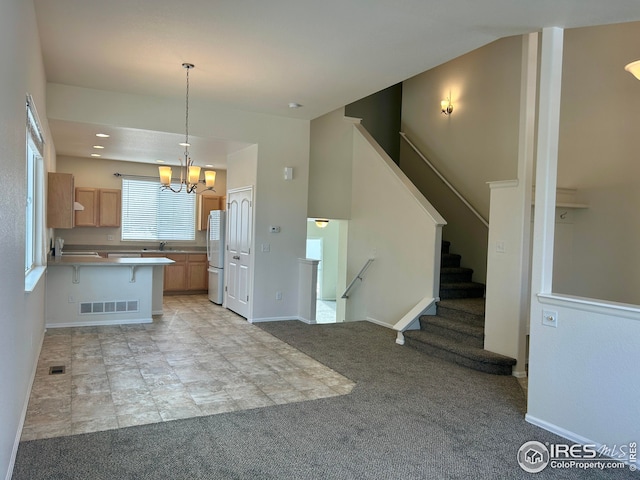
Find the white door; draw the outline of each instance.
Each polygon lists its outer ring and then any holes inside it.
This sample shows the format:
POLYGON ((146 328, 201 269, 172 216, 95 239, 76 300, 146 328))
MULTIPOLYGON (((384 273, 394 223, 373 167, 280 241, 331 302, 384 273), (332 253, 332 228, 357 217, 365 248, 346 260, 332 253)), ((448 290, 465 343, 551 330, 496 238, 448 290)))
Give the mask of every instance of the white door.
POLYGON ((253 221, 252 212, 252 187, 243 188, 227 191, 227 224, 228 228, 227 239, 226 271, 227 277, 227 290, 226 307, 244 317, 248 318, 250 301, 251 261, 252 225, 253 221))

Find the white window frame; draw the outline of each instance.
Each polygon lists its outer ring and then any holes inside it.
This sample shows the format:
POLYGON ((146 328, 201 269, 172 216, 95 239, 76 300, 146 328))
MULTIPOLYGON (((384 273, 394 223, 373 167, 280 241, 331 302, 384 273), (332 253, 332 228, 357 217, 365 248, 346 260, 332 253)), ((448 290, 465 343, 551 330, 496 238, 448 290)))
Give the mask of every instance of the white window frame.
POLYGON ((44 181, 44 139, 33 100, 31 96, 27 94, 26 105, 26 130, 25 201, 25 291, 29 292, 33 290, 44 272, 46 256, 44 249, 45 240, 44 197, 45 192, 44 181))
MULTIPOLYGON (((171 241, 190 242, 196 240, 196 195, 184 192, 176 193, 167 190, 162 190, 158 179, 122 177, 122 192, 121 241, 171 241)), ((178 184, 173 187, 178 188, 178 184)))

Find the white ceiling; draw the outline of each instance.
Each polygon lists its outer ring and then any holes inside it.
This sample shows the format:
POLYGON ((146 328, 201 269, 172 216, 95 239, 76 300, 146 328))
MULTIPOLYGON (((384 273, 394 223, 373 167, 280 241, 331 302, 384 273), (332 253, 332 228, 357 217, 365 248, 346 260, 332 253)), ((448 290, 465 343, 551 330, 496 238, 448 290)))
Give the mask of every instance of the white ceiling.
MULTIPOLYGON (((640 20, 640 3, 636 0, 227 0, 34 0, 48 82, 126 93, 184 98, 185 76, 183 61, 197 65, 191 74, 190 100, 206 99, 238 109, 299 118, 312 119, 399 82, 499 38, 537 30, 545 26, 573 27, 640 20), (303 108, 288 109, 289 102, 299 102, 303 108)), ((105 158, 150 162, 162 159, 185 136, 112 127, 111 147, 105 158)), ((54 121, 51 126, 58 155, 89 156, 95 127, 88 129, 74 123, 54 121)), ((244 145, 190 138, 194 156, 200 147, 212 157, 221 158, 244 145)))
MULTIPOLYGON (((134 161, 142 163, 164 163, 168 165, 178 165, 185 149, 178 144, 185 141, 185 135, 120 127, 97 125, 57 120, 50 120, 49 123, 58 155, 78 157, 82 158, 97 154, 106 159, 122 161, 134 161), (96 133, 108 134, 109 138, 97 138, 96 133), (93 148, 102 145, 104 149, 93 148)), ((189 153, 191 158, 198 159, 197 165, 211 167, 215 169, 226 169, 226 160, 227 154, 241 150, 250 144, 240 142, 190 136, 189 135, 189 153)))

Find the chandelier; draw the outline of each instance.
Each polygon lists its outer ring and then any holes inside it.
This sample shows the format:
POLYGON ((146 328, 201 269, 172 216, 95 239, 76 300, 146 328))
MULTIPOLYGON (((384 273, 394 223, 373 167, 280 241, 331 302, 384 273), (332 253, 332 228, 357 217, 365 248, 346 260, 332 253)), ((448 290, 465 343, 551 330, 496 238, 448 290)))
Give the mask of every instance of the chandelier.
POLYGON ((211 170, 204 172, 205 176, 205 180, 201 182, 200 177, 201 167, 194 165, 189 155, 188 149, 190 145, 189 140, 189 71, 195 66, 190 63, 183 63, 182 67, 186 69, 186 92, 185 125, 185 141, 178 145, 185 147, 184 154, 184 158, 179 157, 180 167, 180 182, 179 187, 175 188, 172 185, 172 168, 167 166, 158 166, 161 186, 161 190, 170 190, 175 193, 180 193, 185 187, 186 193, 195 193, 199 183, 204 183, 207 190, 214 190, 216 172, 211 170))

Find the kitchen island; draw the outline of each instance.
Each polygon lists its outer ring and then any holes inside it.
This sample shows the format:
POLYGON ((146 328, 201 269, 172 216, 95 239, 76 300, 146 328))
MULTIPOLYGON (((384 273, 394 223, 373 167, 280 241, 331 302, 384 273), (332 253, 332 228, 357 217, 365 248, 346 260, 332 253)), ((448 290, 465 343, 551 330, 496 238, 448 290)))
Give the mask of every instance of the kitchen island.
POLYGON ((48 263, 46 275, 46 328, 144 323, 152 323, 152 315, 162 313, 163 278, 164 266, 174 263, 171 259, 162 257, 154 258, 105 258, 94 256, 64 256, 52 257, 48 263))

